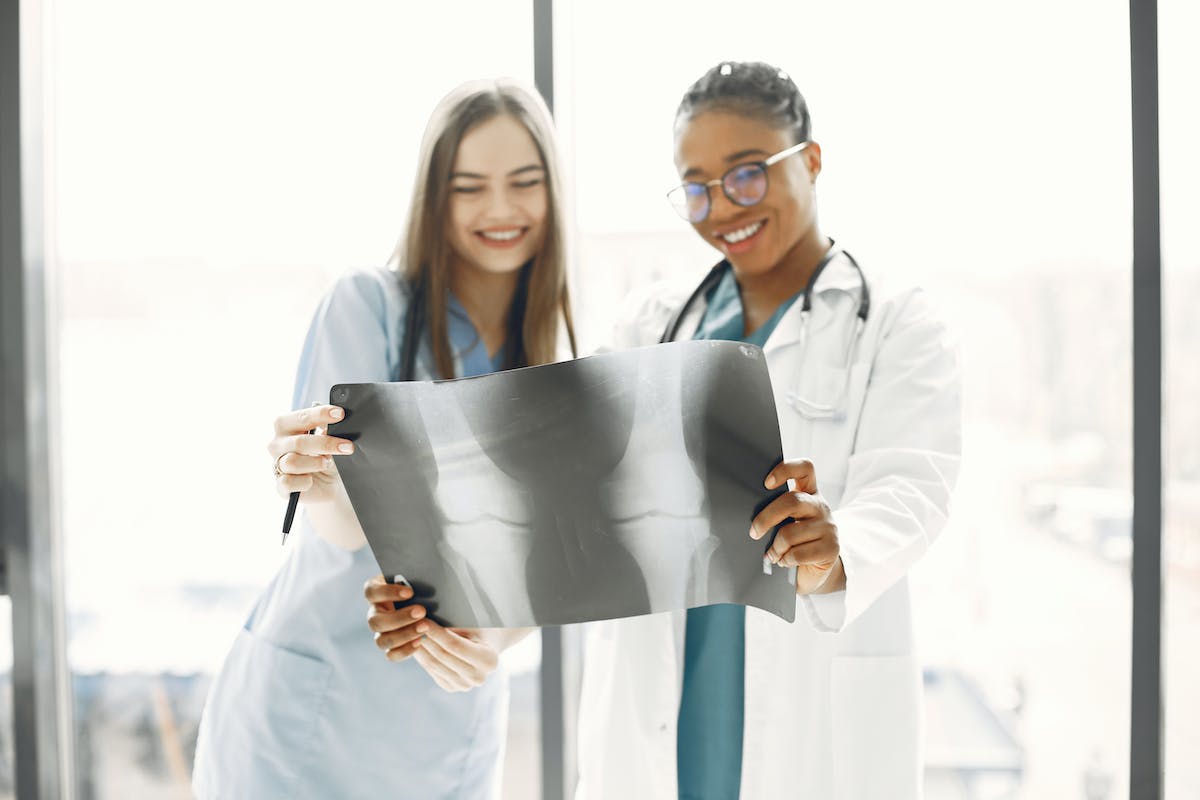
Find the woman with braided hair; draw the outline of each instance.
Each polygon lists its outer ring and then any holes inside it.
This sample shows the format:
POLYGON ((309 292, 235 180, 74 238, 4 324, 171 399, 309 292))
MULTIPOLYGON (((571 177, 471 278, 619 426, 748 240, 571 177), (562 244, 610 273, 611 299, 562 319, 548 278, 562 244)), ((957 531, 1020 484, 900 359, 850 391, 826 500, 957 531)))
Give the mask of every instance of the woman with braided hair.
POLYGON ((762 346, 771 372, 785 460, 763 479, 767 489, 789 489, 753 519, 748 535, 762 540, 771 566, 796 570, 797 616, 792 625, 755 608, 722 605, 592 624, 587 643, 580 725, 580 799, 674 797, 701 800, 735 798, 920 798, 920 670, 914 651, 907 573, 945 524, 960 457, 960 389, 955 351, 926 294, 881 271, 865 269, 819 228, 815 186, 822 169, 822 150, 812 136, 808 108, 794 81, 769 64, 724 62, 705 73, 686 92, 675 117, 675 162, 682 182, 668 196, 681 215, 722 258, 698 287, 654 287, 618 324, 616 346, 632 347, 683 338, 732 339, 762 346))

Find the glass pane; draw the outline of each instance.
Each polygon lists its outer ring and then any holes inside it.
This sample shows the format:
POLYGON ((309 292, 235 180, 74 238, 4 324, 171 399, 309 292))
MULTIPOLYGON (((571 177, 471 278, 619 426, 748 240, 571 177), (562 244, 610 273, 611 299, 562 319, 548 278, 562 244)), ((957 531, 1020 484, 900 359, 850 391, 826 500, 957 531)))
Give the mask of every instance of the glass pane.
POLYGON ((1200 416, 1196 411, 1200 380, 1195 367, 1200 361, 1200 319, 1194 311, 1200 303, 1200 233, 1195 225, 1200 208, 1200 156, 1195 145, 1200 139, 1200 113, 1194 100, 1195 76, 1200 73, 1200 57, 1191 34, 1200 28, 1200 7, 1185 0, 1168 0, 1159 4, 1159 47, 1162 232, 1164 279, 1164 539, 1165 797, 1176 800, 1200 796, 1200 764, 1194 755, 1200 752, 1200 689, 1194 676, 1200 675, 1200 416))
MULTIPOLYGON (((251 2, 60 1, 53 22, 54 199, 62 302, 62 458, 70 664, 75 680, 80 799, 162 797, 187 791, 199 715, 212 677, 257 596, 283 559, 278 532, 284 503, 275 495, 264 448, 273 418, 288 407, 299 348, 317 302, 333 279, 351 267, 383 265, 395 244, 408 202, 421 132, 436 100, 467 78, 509 74, 532 81, 532 17, 528 0, 472 4, 467 25, 460 5, 369 0, 346 8, 278 0, 251 2)), ((522 692, 513 703, 509 773, 537 776, 535 693, 522 692)), ((535 642, 515 657, 518 682, 537 682, 535 642)))
POLYGON ((0 596, 0 800, 11 800, 15 795, 16 768, 15 764, 14 741, 13 695, 12 690, 13 649, 12 628, 11 600, 8 596, 0 596))
POLYGON ((541 648, 540 631, 517 643, 504 654, 511 676, 510 687, 511 695, 508 739, 506 744, 505 765, 503 780, 503 797, 507 800, 522 800, 540 797, 541 790, 540 709, 540 670, 541 648))
POLYGON ((927 797, 940 798, 1059 797, 1115 798, 1127 795, 1130 590, 1130 232, 1128 26, 1125 6, 1077 1, 1047 5, 1024 0, 994 8, 950 2, 793 5, 753 1, 738 6, 742 26, 715 24, 729 9, 717 2, 693 2, 683 15, 643 3, 619 1, 570 8, 569 141, 575 154, 581 246, 582 325, 590 345, 602 342, 627 291, 665 277, 694 284, 718 258, 672 211, 663 195, 680 181, 673 164, 671 121, 684 88, 721 59, 765 60, 785 69, 806 93, 824 158, 818 189, 822 230, 855 254, 868 273, 922 284, 936 297, 960 343, 965 396, 964 463, 952 523, 910 575, 925 682, 927 797), (650 70, 643 59, 613 59, 609 43, 619 39, 625 52, 660 53, 650 70), (612 87, 621 87, 619 110, 611 100, 612 87))

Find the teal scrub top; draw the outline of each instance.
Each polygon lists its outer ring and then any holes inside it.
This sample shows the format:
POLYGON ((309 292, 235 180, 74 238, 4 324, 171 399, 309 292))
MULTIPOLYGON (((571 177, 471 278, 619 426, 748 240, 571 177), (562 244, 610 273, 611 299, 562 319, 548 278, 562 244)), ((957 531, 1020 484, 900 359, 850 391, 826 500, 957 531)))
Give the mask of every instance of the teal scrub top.
MULTIPOLYGON (((363 583, 381 571, 368 546, 351 553, 325 541, 302 516, 288 544, 288 556, 249 616, 210 691, 202 719, 193 773, 193 791, 200 800, 212 798, 492 798, 498 796, 498 774, 507 729, 508 676, 499 669, 481 686, 464 693, 450 693, 437 686, 414 659, 392 664, 377 647, 367 626, 363 583)), ((333 383, 398 381, 407 295, 396 272, 381 269, 352 272, 338 281, 316 311, 303 346, 292 403, 293 409, 326 402, 333 383)), ((461 304, 450 298, 447 331, 460 377, 496 371, 502 357, 490 358, 461 304)), ((426 341, 418 353, 417 378, 431 377, 433 358, 426 341)), ((261 529, 246 535, 279 536, 261 529)))
MULTIPOLYGON (((677 761, 679 800, 727 800, 740 796, 744 718, 745 607, 732 604, 720 604, 687 610, 683 682, 678 721, 677 761)), ((707 299, 707 308, 693 339, 717 339, 737 341, 763 346, 780 320, 802 293, 786 300, 760 328, 750 335, 744 335, 744 314, 738 286, 732 270, 728 268, 707 299)))

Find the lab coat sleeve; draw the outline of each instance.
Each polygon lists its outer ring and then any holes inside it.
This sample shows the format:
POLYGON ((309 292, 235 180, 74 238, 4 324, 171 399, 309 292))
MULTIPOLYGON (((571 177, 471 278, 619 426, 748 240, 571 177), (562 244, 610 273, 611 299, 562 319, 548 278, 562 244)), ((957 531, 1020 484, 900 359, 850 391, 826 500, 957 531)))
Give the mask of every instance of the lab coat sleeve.
POLYGON ((402 324, 403 302, 398 277, 388 270, 355 270, 340 278, 320 303, 313 317, 303 347, 297 371, 292 404, 293 408, 309 407, 313 402, 328 403, 330 387, 338 383, 377 382, 394 380, 395 367, 399 359, 399 341, 402 324))
POLYGON ((903 302, 881 340, 869 379, 841 502, 834 514, 847 582, 846 591, 803 597, 810 618, 821 631, 837 632, 855 620, 884 592, 904 576, 946 524, 961 457, 961 390, 956 348, 925 294, 913 291, 903 302))
POLYGON ((632 348, 657 344, 674 311, 687 298, 687 287, 674 282, 660 281, 632 291, 623 302, 608 342, 599 348, 597 352, 619 351, 632 348))

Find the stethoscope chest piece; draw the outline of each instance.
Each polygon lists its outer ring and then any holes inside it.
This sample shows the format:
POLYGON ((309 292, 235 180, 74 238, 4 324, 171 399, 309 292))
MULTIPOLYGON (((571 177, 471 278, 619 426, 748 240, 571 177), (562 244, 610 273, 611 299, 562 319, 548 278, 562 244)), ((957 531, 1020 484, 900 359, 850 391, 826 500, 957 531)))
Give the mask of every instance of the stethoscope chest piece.
MULTIPOLYGON (((788 391, 785 396, 788 405, 801 416, 810 420, 828 420, 837 421, 845 418, 850 382, 854 363, 870 312, 870 290, 863 271, 854 257, 847 252, 832 246, 815 269, 804 290, 800 312, 799 358, 800 385, 805 386, 804 392, 798 388, 788 391), (810 332, 813 290, 818 277, 838 252, 845 255, 858 274, 860 285, 860 297, 847 340, 840 367, 822 366, 811 358, 810 332)), ((683 321, 694 304, 709 294, 731 266, 728 261, 722 261, 711 270, 669 321, 659 343, 675 341, 683 321)))

